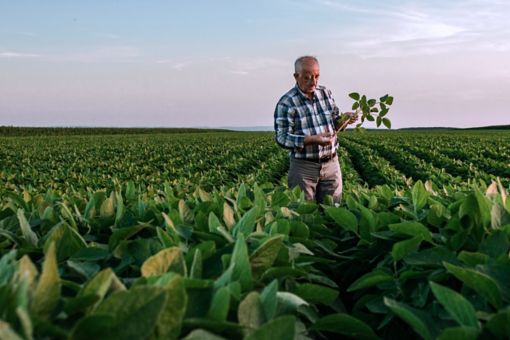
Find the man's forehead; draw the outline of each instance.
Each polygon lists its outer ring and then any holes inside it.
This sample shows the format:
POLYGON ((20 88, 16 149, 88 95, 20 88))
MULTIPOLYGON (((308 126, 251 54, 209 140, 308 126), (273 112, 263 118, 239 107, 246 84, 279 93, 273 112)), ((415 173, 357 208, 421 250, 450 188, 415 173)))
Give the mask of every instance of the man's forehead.
POLYGON ((314 62, 309 62, 311 63, 304 63, 301 68, 303 70, 301 71, 310 72, 319 71, 319 66, 318 64, 314 62))

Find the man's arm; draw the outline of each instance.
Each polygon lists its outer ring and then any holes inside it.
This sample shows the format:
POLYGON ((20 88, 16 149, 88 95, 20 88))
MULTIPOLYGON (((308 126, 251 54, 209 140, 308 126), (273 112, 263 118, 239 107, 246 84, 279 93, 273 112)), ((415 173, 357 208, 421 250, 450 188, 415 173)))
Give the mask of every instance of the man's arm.
POLYGON ((295 149, 293 148, 302 149, 305 145, 318 144, 324 146, 330 144, 333 137, 331 134, 323 133, 316 135, 300 135, 295 133, 294 115, 296 114, 295 109, 283 104, 279 103, 276 107, 274 116, 275 120, 275 124, 276 142, 281 146, 288 149, 295 149))
POLYGON ((284 148, 291 149, 297 148, 300 149, 304 147, 305 143, 305 136, 301 135, 294 134, 294 120, 295 110, 291 108, 283 103, 279 102, 275 108, 274 119, 274 125, 276 136, 276 140, 277 144, 284 148))

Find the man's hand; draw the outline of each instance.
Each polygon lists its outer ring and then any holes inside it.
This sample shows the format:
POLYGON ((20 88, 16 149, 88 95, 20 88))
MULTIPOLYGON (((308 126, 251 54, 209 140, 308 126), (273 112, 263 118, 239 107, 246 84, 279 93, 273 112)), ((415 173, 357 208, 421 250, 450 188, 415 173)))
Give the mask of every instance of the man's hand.
POLYGON ((305 136, 304 144, 306 145, 313 144, 319 144, 317 145, 325 146, 331 144, 333 140, 334 136, 333 134, 324 132, 326 133, 322 133, 315 135, 305 136))
POLYGON ((344 113, 349 117, 348 124, 351 125, 349 124, 354 124, 358 119, 358 114, 357 114, 353 112, 348 112, 344 113))
POLYGON ((344 131, 347 127, 348 125, 356 123, 356 122, 358 119, 358 114, 357 114, 353 112, 346 112, 343 114, 349 116, 348 120, 344 121, 338 130, 339 131, 344 131))

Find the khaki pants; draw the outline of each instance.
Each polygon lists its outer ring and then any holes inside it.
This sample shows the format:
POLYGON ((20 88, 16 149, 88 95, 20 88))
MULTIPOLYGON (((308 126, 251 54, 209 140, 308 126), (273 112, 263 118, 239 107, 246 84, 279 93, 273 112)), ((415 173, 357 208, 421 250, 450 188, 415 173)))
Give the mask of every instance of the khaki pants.
POLYGON ((315 200, 319 203, 323 201, 326 195, 331 195, 336 203, 340 203, 342 196, 342 175, 337 155, 329 161, 322 163, 316 163, 312 161, 290 158, 290 166, 288 178, 288 184, 289 188, 293 188, 298 185, 304 193, 307 200, 315 200))

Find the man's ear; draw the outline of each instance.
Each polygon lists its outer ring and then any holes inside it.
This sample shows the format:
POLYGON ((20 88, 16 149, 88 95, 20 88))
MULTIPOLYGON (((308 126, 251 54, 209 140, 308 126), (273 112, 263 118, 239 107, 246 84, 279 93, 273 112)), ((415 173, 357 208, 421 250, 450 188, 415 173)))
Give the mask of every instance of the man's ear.
POLYGON ((294 73, 293 75, 295 80, 297 81, 299 74, 298 73, 294 73))

